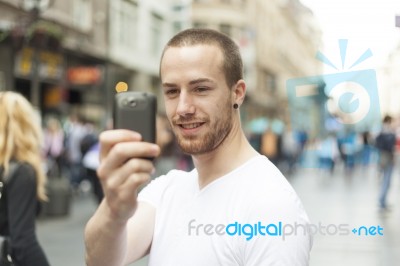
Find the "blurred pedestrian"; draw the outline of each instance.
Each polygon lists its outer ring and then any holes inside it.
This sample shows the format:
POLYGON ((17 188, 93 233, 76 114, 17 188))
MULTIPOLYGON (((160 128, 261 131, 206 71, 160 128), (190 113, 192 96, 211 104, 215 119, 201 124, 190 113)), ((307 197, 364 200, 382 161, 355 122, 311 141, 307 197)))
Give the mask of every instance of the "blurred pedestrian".
POLYGON ((70 124, 68 128, 67 140, 66 142, 67 156, 70 175, 69 175, 72 188, 76 191, 78 190, 79 186, 85 175, 83 170, 82 161, 81 143, 83 138, 88 134, 88 130, 84 124, 83 117, 79 115, 73 115, 70 120, 70 124))
POLYGON ((318 147, 317 152, 319 163, 319 168, 322 170, 328 170, 332 175, 334 172, 335 166, 339 155, 339 151, 338 144, 336 136, 334 132, 330 132, 318 142, 318 147))
POLYGON ((292 175, 294 172, 298 157, 300 153, 301 146, 298 140, 297 133, 296 131, 292 130, 290 125, 289 124, 282 135, 282 155, 286 165, 287 165, 287 171, 288 175, 292 175))
POLYGON ((383 124, 381 132, 378 135, 375 142, 376 146, 379 151, 379 165, 381 172, 383 176, 380 194, 379 197, 379 206, 382 211, 388 210, 387 202, 386 200, 390 185, 394 164, 394 156, 396 141, 396 137, 394 131, 391 124, 392 122, 392 116, 386 115, 383 120, 383 124))
POLYGON ((92 144, 88 149, 83 155, 83 157, 82 164, 86 172, 86 178, 90 181, 94 195, 98 204, 101 202, 104 196, 100 182, 97 175, 97 167, 98 169, 100 163, 99 160, 100 155, 99 153, 100 149, 99 144, 97 136, 95 140, 92 144))
POLYGON ((278 167, 278 165, 280 157, 280 142, 279 140, 280 136, 274 132, 271 128, 269 128, 262 134, 261 141, 261 148, 260 153, 266 156, 274 165, 278 167))
POLYGON ((370 164, 372 151, 372 142, 371 135, 369 131, 363 131, 361 137, 362 135, 362 142, 361 159, 361 163, 363 166, 367 166, 370 164))
POLYGON ((46 157, 46 165, 48 174, 52 176, 60 175, 61 167, 62 162, 61 162, 64 149, 64 132, 59 121, 55 117, 50 117, 46 122, 46 126, 44 132, 44 153, 46 157))
POLYGON ((360 151, 362 147, 362 142, 361 137, 357 134, 353 128, 349 127, 348 128, 344 128, 342 132, 339 132, 337 137, 338 139, 338 145, 340 154, 344 164, 345 170, 347 174, 352 174, 356 164, 356 156, 360 151))
POLYGON ((45 201, 47 198, 45 192, 45 181, 46 179, 42 163, 42 133, 39 118, 30 104, 23 96, 14 92, 9 91, 7 92, 0 92, 0 168, 1 166, 0 178, 7 177, 0 201, 0 234, 9 236, 10 240, 11 254, 12 258, 16 265, 21 266, 45 266, 49 264, 45 255, 37 239, 35 228, 35 219, 40 209, 40 201, 45 201), (14 172, 9 172, 13 164, 14 172))

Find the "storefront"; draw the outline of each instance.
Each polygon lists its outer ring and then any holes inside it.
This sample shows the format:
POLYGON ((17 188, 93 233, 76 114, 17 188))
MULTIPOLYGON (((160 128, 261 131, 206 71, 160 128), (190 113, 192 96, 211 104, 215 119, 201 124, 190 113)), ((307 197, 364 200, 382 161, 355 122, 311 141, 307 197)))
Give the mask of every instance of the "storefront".
POLYGON ((106 80, 107 67, 106 62, 100 59, 70 51, 65 54, 66 59, 65 86, 64 102, 66 107, 67 116, 69 114, 78 113, 82 115, 87 119, 94 123, 99 127, 103 127, 109 110, 107 106, 107 101, 105 92, 106 88, 105 84, 106 80))
POLYGON ((15 53, 14 67, 13 71, 14 77, 14 90, 19 92, 25 96, 34 106, 38 108, 43 115, 49 112, 62 112, 63 100, 65 91, 63 86, 65 69, 64 64, 65 59, 62 53, 41 49, 40 50, 32 47, 26 46, 15 53))

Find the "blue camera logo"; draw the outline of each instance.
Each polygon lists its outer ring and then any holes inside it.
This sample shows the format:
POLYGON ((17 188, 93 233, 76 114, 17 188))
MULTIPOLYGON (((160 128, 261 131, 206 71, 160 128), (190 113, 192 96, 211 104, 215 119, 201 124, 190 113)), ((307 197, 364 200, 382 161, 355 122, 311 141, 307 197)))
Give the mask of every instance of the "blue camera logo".
MULTIPOLYGON (((374 69, 365 69, 367 70, 347 71, 331 74, 289 79, 286 84, 292 127, 296 129, 307 129, 313 132, 318 132, 317 137, 322 137, 322 132, 326 133, 324 126, 326 118, 330 117, 334 117, 337 123, 343 126, 349 127, 356 132, 361 132, 370 129, 375 125, 379 124, 381 119, 376 73, 374 69), (326 103, 322 106, 318 106, 318 102, 326 103)), ((339 40, 339 45, 342 62, 342 69, 344 69, 347 46, 347 40, 339 40)), ((369 48, 347 69, 349 70, 373 55, 369 48)), ((337 70, 340 70, 318 51, 316 58, 337 70)), ((318 147, 314 147, 314 150, 309 152, 319 152, 318 147)))

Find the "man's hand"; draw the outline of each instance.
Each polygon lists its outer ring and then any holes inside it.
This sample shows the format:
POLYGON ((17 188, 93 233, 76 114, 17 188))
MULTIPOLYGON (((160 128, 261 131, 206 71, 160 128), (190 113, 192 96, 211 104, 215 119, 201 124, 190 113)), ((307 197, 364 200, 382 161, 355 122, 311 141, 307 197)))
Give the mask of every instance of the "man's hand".
POLYGON ((140 134, 127 130, 120 129, 102 132, 100 136, 100 165, 97 171, 98 176, 102 185, 106 202, 114 220, 124 223, 134 214, 137 203, 137 191, 139 187, 149 181, 151 173, 154 169, 153 163, 149 160, 143 158, 155 157, 159 155, 160 149, 156 144, 141 142, 141 138, 140 134))

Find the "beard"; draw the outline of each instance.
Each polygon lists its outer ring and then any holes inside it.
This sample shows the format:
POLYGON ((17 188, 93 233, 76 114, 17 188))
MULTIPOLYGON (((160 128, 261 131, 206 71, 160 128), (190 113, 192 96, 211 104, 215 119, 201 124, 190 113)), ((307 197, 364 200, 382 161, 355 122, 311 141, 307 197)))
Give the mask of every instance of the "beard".
POLYGON ((173 120, 172 127, 176 137, 179 146, 183 152, 192 155, 197 155, 204 154, 210 152, 214 150, 221 145, 226 137, 232 129, 232 118, 231 103, 226 103, 221 110, 217 113, 222 114, 216 118, 212 121, 208 118, 204 118, 188 117, 184 118, 180 117, 173 120), (200 135, 192 136, 181 136, 177 124, 184 122, 186 123, 192 121, 201 121, 206 122, 201 126, 209 128, 205 128, 206 132, 200 135))

